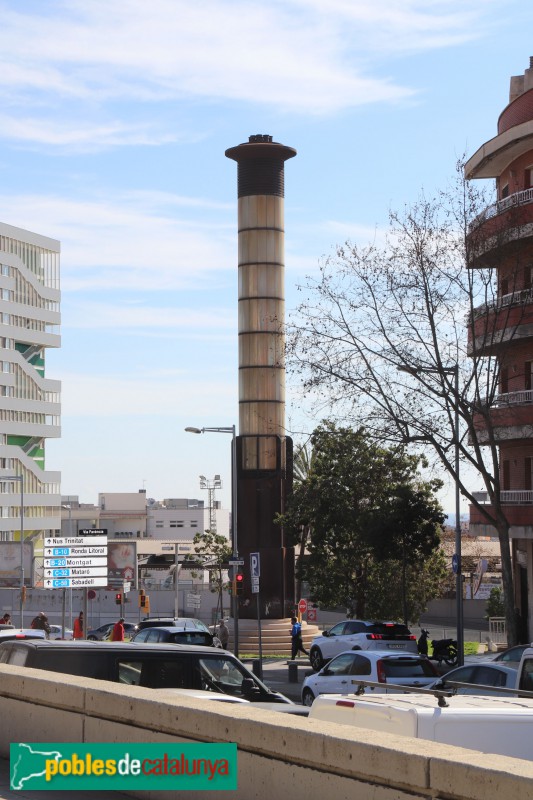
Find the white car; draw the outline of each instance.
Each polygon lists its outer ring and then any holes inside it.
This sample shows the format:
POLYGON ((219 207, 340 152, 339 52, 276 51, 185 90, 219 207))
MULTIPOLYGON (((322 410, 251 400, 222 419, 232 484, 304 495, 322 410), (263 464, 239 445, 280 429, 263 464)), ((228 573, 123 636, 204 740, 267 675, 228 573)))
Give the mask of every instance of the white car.
POLYGON ((69 640, 73 639, 73 630, 65 627, 65 634, 63 638, 62 627, 63 626, 55 624, 50 624, 50 633, 48 637, 50 639, 63 639, 69 640))
POLYGON ((370 693, 388 693, 402 691, 397 689, 387 689, 387 683, 416 687, 425 687, 435 682, 438 676, 436 668, 427 657, 404 652, 391 653, 387 651, 355 651, 351 650, 338 655, 321 670, 305 677, 302 687, 302 703, 307 706, 311 706, 315 698, 323 694, 348 694, 357 692, 357 679, 382 683, 384 688, 370 687, 365 690, 370 693))
POLYGON ((350 649, 361 650, 384 650, 395 651, 399 650, 411 652, 417 655, 418 651, 416 638, 404 624, 395 622, 369 621, 351 619, 340 622, 312 640, 310 651, 310 660, 314 670, 320 670, 326 662, 340 653, 350 649))

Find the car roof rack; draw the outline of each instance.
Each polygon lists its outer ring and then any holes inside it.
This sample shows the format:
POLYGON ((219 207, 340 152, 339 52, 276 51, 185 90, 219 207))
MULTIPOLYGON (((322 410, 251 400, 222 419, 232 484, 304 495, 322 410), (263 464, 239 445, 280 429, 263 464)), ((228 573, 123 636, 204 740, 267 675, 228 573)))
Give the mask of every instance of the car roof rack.
POLYGON ((447 707, 450 705, 446 702, 446 698, 456 696, 458 688, 472 688, 485 691, 489 694, 496 691, 516 698, 533 698, 533 692, 503 687, 490 686, 486 685, 452 681, 444 681, 445 685, 451 688, 440 688, 430 689, 423 687, 410 686, 364 680, 354 679, 350 682, 358 687, 354 694, 358 695, 364 695, 366 688, 382 688, 385 686, 389 689, 398 690, 399 693, 413 693, 436 697, 439 707, 447 707))

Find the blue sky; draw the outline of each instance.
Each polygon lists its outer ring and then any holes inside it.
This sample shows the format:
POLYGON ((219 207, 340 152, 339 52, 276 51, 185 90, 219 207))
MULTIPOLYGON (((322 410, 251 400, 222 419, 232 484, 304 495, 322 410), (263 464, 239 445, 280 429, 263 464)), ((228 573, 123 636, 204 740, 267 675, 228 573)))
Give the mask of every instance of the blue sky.
MULTIPOLYGON (((48 355, 47 375, 62 380, 62 439, 48 444, 47 467, 62 471, 62 492, 95 503, 98 493, 145 490, 150 497, 202 496, 197 476, 221 474, 225 484, 220 497, 227 502, 230 494, 229 437, 217 434, 194 436, 183 431, 186 426, 226 426, 237 422, 236 165, 224 157, 224 150, 262 132, 298 150, 298 156, 286 164, 286 291, 288 310, 301 298, 295 287, 335 246, 349 238, 364 245, 386 226, 388 212, 448 184, 458 159, 496 134, 497 117, 508 101, 509 79, 529 67, 533 6, 517 0, 272 0, 265 2, 231 0, 123 0, 114 4, 100 0, 0 0, 0 220, 62 241, 62 349, 48 355)), ((287 410, 288 431, 313 430, 313 409, 302 416, 296 400, 287 410)))

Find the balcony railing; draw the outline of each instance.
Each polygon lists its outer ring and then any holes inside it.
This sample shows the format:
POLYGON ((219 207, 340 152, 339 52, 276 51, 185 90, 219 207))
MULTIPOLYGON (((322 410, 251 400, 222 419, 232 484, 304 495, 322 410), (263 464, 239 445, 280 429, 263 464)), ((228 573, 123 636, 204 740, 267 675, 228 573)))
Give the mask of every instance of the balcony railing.
POLYGON ((476 319, 484 315, 488 312, 494 310, 499 310, 503 308, 533 302, 533 288, 529 288, 502 295, 487 303, 482 304, 473 310, 473 318, 476 319))
POLYGON ((503 199, 488 207, 471 222, 468 230, 472 230, 486 221, 504 212, 513 207, 528 204, 533 202, 533 187, 520 192, 514 193, 503 199))
POLYGON ((498 406, 521 405, 533 403, 533 390, 520 390, 501 394, 496 396, 493 405, 498 406))
MULTIPOLYGON (((511 504, 522 505, 533 504, 533 490, 505 490, 500 492, 500 497, 502 504, 511 505, 511 504)), ((491 503, 487 492, 473 492, 472 495, 479 503, 486 504, 491 503)))

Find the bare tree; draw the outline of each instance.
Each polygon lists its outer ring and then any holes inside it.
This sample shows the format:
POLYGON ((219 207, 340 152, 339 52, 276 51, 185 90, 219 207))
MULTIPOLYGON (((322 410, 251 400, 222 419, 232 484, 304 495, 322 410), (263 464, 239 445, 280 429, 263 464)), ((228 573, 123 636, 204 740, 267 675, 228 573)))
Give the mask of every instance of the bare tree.
POLYGON ((483 193, 462 179, 462 168, 459 164, 457 186, 433 199, 421 199, 401 214, 390 214, 390 227, 383 245, 360 248, 348 242, 322 264, 318 277, 308 278, 305 287, 308 299, 302 303, 291 325, 288 351, 290 367, 302 379, 305 391, 353 425, 363 425, 377 440, 409 443, 451 476, 485 523, 498 531, 509 643, 516 643, 515 605, 508 519, 501 498, 498 440, 492 410, 498 399, 505 350, 500 350, 503 341, 511 339, 519 323, 514 295, 519 296, 522 251, 500 225, 491 227, 491 212, 483 193), (511 302, 503 302, 498 281, 498 254, 505 258, 511 302), (480 475, 487 494, 484 498, 467 484, 468 466, 480 475), (459 441, 460 469, 456 470, 455 443, 459 441), (508 265, 513 260, 514 267, 510 282, 508 265), (459 431, 455 430, 456 414, 459 420, 459 431))

